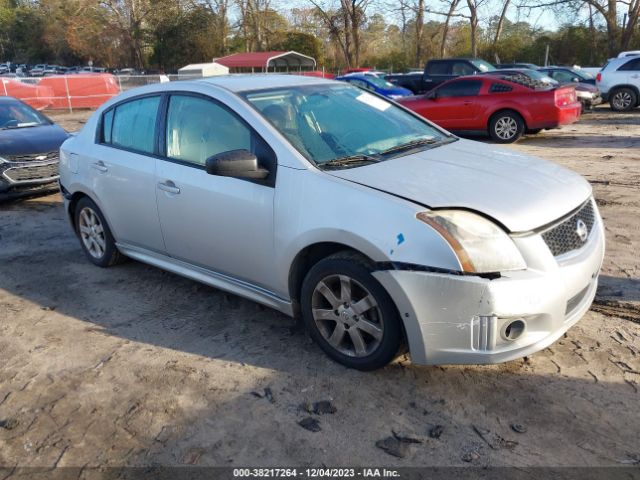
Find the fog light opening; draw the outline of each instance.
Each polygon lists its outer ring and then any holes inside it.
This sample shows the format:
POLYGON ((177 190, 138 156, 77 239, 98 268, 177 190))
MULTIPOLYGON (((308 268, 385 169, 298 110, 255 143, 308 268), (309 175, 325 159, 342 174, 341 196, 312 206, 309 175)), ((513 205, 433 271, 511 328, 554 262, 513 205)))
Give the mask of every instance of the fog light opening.
POLYGON ((526 328, 526 325, 524 321, 519 319, 511 322, 506 325, 503 329, 502 335, 505 340, 513 341, 518 339, 524 332, 526 328))

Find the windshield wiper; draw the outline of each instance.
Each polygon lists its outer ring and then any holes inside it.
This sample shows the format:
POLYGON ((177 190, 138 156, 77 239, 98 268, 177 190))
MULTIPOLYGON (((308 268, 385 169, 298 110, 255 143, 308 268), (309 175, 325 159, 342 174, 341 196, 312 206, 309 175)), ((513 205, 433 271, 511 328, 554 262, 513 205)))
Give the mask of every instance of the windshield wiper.
POLYGON ((363 163, 376 163, 380 161, 379 159, 374 157, 370 155, 362 154, 355 154, 334 159, 319 165, 321 167, 338 167, 352 164, 363 163))
POLYGON ((390 148, 379 153, 381 155, 385 155, 399 152, 412 149, 418 147, 426 145, 432 145, 439 142, 437 139, 429 137, 430 138, 424 138, 418 139, 402 144, 390 148))
POLYGON ((39 125, 41 124, 37 124, 29 123, 31 124, 17 125, 12 125, 8 126, 0 127, 0 129, 4 130, 17 129, 34 127, 39 125))

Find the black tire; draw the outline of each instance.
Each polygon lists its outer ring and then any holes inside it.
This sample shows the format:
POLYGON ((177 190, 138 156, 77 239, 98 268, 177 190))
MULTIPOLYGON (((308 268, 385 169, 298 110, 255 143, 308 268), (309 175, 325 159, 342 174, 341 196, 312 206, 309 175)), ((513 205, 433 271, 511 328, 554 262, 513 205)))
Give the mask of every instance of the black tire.
POLYGON ((521 116, 516 112, 509 110, 496 112, 491 118, 489 124, 489 133, 493 141, 497 143, 512 143, 518 140, 523 134, 525 130, 525 123, 521 116), (512 127, 508 130, 506 129, 507 125, 512 127))
POLYGON ((312 338, 328 356, 347 367, 365 371, 374 370, 385 366, 399 354, 403 341, 401 321, 394 303, 384 288, 371 274, 372 268, 364 258, 352 252, 339 252, 320 261, 311 268, 303 282, 301 292, 301 304, 303 321, 312 338), (354 299, 353 304, 340 304, 341 312, 337 313, 324 295, 316 290, 321 282, 327 282, 338 276, 350 278, 349 297, 354 299), (374 298, 376 304, 357 315, 351 315, 358 302, 354 300, 364 293, 374 298), (334 313, 336 318, 320 320, 320 327, 314 318, 314 305, 319 312, 317 301, 326 301, 323 312, 334 313), (341 326, 342 351, 332 345, 325 336, 333 337, 338 329, 339 322, 341 326), (359 336, 368 351, 357 354, 353 335, 359 336), (381 331, 375 331, 376 337, 361 329, 366 326, 368 331, 372 325, 378 326, 381 331), (352 355, 344 352, 350 349, 349 344, 353 350, 352 355), (345 305, 350 305, 348 311, 345 305))
POLYGON ((127 258, 120 253, 115 244, 115 241, 107 223, 102 213, 95 203, 89 197, 82 197, 75 206, 74 215, 74 222, 77 235, 80 241, 81 246, 88 259, 94 264, 100 267, 109 267, 122 262, 127 258), (81 218, 84 215, 91 219, 91 211, 95 216, 102 231, 97 230, 89 233, 81 231, 87 226, 85 225, 86 221, 81 218), (93 243, 89 240, 85 241, 84 238, 87 234, 95 239, 93 243), (96 246, 95 250, 90 250, 87 244, 96 246), (97 246, 99 242, 103 247, 101 251, 97 246))
POLYGON ((622 88, 616 88, 610 93, 609 98, 610 107, 612 111, 621 112, 630 111, 636 107, 638 103, 638 97, 635 91, 630 88, 624 87, 622 88))

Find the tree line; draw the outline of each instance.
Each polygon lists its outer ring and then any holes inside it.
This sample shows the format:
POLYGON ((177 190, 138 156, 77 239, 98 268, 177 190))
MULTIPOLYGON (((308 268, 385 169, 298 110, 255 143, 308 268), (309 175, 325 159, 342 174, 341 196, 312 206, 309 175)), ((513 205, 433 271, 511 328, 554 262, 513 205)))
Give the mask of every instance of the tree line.
POLYGON ((547 47, 551 63, 598 66, 622 50, 640 48, 640 0, 0 0, 0 61, 19 63, 56 63, 70 65, 86 64, 90 59, 96 65, 112 68, 156 69, 171 72, 189 63, 204 62, 232 53, 248 51, 293 50, 312 56, 329 71, 365 66, 400 71, 423 66, 427 59, 449 56, 481 57, 489 61, 543 63, 547 47), (553 16, 560 27, 555 29, 543 28, 531 20, 541 15, 553 16))

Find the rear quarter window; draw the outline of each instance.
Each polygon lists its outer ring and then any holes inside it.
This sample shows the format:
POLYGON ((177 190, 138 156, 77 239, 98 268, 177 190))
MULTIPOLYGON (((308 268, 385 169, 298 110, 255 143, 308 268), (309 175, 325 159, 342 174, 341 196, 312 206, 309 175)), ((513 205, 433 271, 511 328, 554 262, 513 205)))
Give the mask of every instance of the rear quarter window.
POLYGON ((115 110, 111 109, 103 115, 103 119, 101 127, 102 127, 102 131, 100 137, 102 143, 111 143, 111 137, 113 122, 114 111, 115 110))
POLYGON ((618 71, 636 71, 640 70, 640 58, 634 58, 634 59, 627 62, 618 68, 618 71))
POLYGON ((491 93, 501 93, 510 92, 514 89, 509 85, 505 84, 496 82, 497 83, 492 83, 489 89, 490 94, 491 93))

